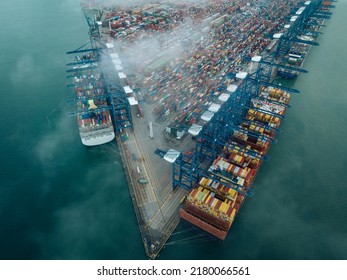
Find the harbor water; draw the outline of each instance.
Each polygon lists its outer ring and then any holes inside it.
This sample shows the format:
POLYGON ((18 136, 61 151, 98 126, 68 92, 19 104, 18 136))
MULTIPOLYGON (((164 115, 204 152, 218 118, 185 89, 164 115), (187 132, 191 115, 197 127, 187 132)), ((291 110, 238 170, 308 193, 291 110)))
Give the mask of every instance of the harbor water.
MULTIPOLYGON (((76 119, 66 115, 75 108, 65 101, 75 94, 66 87, 66 51, 77 48, 88 41, 88 27, 77 0, 52 0, 49 5, 44 0, 16 1, 4 1, 0 10, 1 34, 0 69, 1 93, 0 112, 0 259, 146 259, 144 249, 124 174, 116 142, 88 149, 80 143, 76 119)), ((161 253, 158 259, 347 259, 347 195, 346 191, 347 171, 346 125, 347 117, 347 86, 345 82, 347 70, 346 46, 347 0, 340 0, 318 39, 319 47, 313 47, 305 62, 309 74, 301 74, 294 82, 276 81, 300 90, 300 94, 292 96, 291 107, 287 112, 287 119, 282 124, 277 144, 273 144, 268 155, 272 158, 263 164, 255 182, 255 196, 247 199, 224 242, 216 241, 196 230, 182 221, 161 253)))

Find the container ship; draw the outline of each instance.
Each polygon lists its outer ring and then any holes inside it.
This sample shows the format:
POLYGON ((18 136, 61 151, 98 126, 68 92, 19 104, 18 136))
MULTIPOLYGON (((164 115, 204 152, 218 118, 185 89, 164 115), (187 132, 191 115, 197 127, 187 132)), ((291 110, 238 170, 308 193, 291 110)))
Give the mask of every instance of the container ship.
POLYGON ((76 56, 75 55, 74 62, 68 64, 68 66, 72 66, 74 67, 66 72, 70 73, 69 78, 72 78, 72 83, 67 86, 74 88, 76 96, 72 101, 76 104, 76 112, 72 115, 76 115, 79 129, 79 133, 82 143, 86 146, 94 146, 104 144, 112 141, 115 137, 114 129, 110 111, 108 97, 105 91, 105 86, 103 80, 103 75, 98 70, 98 66, 95 52, 86 52, 76 56))
MULTIPOLYGON (((311 48, 314 43, 317 37, 320 33, 319 29, 323 26, 325 19, 325 13, 327 13, 329 9, 328 7, 331 6, 331 2, 323 2, 321 6, 314 11, 314 17, 308 17, 303 21, 302 25, 302 34, 298 35, 293 41, 288 51, 284 54, 280 60, 280 63, 285 66, 293 67, 298 69, 302 69, 307 55, 311 48)), ((278 76, 287 79, 295 79, 299 75, 300 71, 286 67, 278 67, 278 76)), ((295 15, 291 17, 290 22, 286 27, 286 29, 290 28, 291 24, 295 23, 298 17, 304 13, 308 5, 310 5, 312 1, 306 1, 305 6, 300 8, 296 11, 295 15)))
MULTIPOLYGON (((288 66, 297 68, 301 69, 303 66, 305 59, 305 58, 311 47, 312 46, 304 43, 295 43, 290 49, 289 53, 286 55, 284 57, 281 64, 288 66)), ((300 72, 295 70, 289 70, 285 68, 279 66, 278 71, 278 75, 286 79, 294 79, 298 76, 300 72)), ((314 41, 314 38, 311 36, 300 36, 299 39, 307 41, 314 41)))
MULTIPOLYGON (((314 17, 321 8, 321 1, 258 1, 238 0, 234 1, 216 0, 208 3, 198 2, 177 3, 173 1, 136 5, 105 6, 103 10, 87 8, 89 12, 96 10, 95 14, 87 19, 90 29, 91 40, 103 43, 106 47, 101 51, 105 56, 103 71, 98 71, 100 59, 91 57, 77 62, 72 77, 76 94, 77 114, 83 144, 96 145, 101 144, 116 138, 146 253, 150 258, 156 258, 179 222, 183 220, 221 240, 225 239, 246 198, 254 194, 253 183, 272 143, 276 142, 276 135, 288 109, 292 94, 299 92, 273 83, 276 73, 293 77, 297 76, 322 23, 320 18, 314 17), (113 94, 105 93, 105 84, 112 88, 113 94), (290 24, 285 24, 288 18, 292 19, 290 24), (117 134, 113 132, 112 121, 117 134)), ((86 8, 95 5, 95 1, 87 2, 86 8)))
POLYGON ((180 210, 180 217, 185 220, 211 234, 219 239, 224 240, 238 212, 246 197, 242 192, 250 188, 261 165, 262 161, 259 157, 255 157, 249 154, 249 151, 265 156, 270 146, 270 141, 265 140, 275 138, 275 131, 270 128, 278 129, 281 122, 281 117, 274 117, 273 113, 283 116, 285 112, 285 105, 288 105, 290 100, 290 94, 284 90, 278 89, 271 87, 267 88, 263 87, 260 92, 259 97, 262 100, 255 98, 251 101, 253 108, 249 108, 244 118, 254 123, 243 128, 243 132, 235 130, 235 132, 208 170, 208 174, 212 178, 217 174, 220 179, 220 183, 204 177, 200 178, 199 182, 193 190, 189 193, 183 206, 180 210), (239 191, 223 185, 223 181, 238 186, 239 191), (251 137, 247 132, 251 132, 251 137), (265 124, 268 129, 264 128, 265 124))

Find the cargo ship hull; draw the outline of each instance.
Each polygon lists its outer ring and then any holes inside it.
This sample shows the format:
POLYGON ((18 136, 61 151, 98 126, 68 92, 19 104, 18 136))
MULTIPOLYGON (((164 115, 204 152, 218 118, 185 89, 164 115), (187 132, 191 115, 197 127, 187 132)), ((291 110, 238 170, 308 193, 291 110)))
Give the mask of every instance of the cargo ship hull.
POLYGON ((108 111, 104 111, 98 115, 98 117, 91 118, 89 114, 82 116, 77 117, 79 128, 79 132, 82 144, 86 146, 95 146, 105 144, 115 139, 115 135, 110 115, 108 111))
POLYGON ((217 228, 187 212, 186 210, 182 209, 180 209, 180 217, 193 225, 199 228, 221 240, 224 240, 226 237, 228 233, 228 231, 225 231, 217 228))
POLYGON ((80 133, 80 136, 82 144, 86 146, 95 146, 105 144, 115 139, 115 135, 112 127, 107 129, 103 129, 97 133, 80 133))

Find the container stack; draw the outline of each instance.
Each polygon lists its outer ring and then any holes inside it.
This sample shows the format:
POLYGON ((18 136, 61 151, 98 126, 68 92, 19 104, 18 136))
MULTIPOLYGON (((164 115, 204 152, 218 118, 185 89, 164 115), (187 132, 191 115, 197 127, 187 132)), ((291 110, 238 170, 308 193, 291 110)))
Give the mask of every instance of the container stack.
POLYGON ((156 55, 143 58, 140 66, 137 59, 134 63, 137 71, 143 71, 144 75, 139 83, 145 99, 155 105, 153 113, 159 121, 170 121, 173 114, 181 114, 188 111, 176 124, 180 126, 189 126, 198 122, 202 114, 201 107, 220 95, 223 89, 233 82, 231 78, 225 79, 227 72, 245 71, 248 65, 243 63, 243 59, 263 52, 270 43, 271 35, 281 27, 286 17, 285 11, 291 10, 294 4, 290 2, 286 3, 269 3, 265 5, 257 2, 247 6, 247 1, 240 0, 229 3, 222 1, 212 1, 207 5, 197 3, 183 4, 172 3, 168 4, 151 4, 124 8, 117 7, 107 13, 103 25, 109 25, 110 31, 120 47, 120 53, 124 52, 126 56, 131 56, 126 52, 139 40, 151 38, 159 43, 160 47, 156 55), (166 50, 173 47, 178 54, 174 57, 170 56, 166 50), (188 17, 192 24, 185 24, 188 17), (159 38, 165 32, 165 40, 159 38))
MULTIPOLYGON (((220 239, 224 239, 234 220, 236 214, 240 205, 239 206, 240 199, 237 200, 238 192, 227 192, 230 199, 217 196, 215 192, 210 191, 211 186, 207 185, 210 183, 207 178, 202 178, 200 183, 205 185, 207 188, 200 186, 192 190, 192 191, 188 196, 185 205, 185 210, 181 209, 181 215, 189 216, 192 215, 200 218, 199 226, 211 233, 217 233, 220 239)), ((217 186, 219 194, 225 187, 222 184, 217 186)))
MULTIPOLYGON (((111 117, 108 109, 108 105, 107 100, 105 96, 105 91, 103 82, 102 81, 102 75, 95 70, 90 74, 83 73, 75 75, 72 81, 77 97, 76 101, 77 107, 77 119, 79 126, 80 133, 84 133, 103 128, 112 127, 112 122, 111 117)), ((76 62, 83 61, 79 56, 75 58, 76 62)), ((84 68, 76 68, 74 69, 79 70, 84 68)), ((91 59, 90 57, 87 59, 91 59)))

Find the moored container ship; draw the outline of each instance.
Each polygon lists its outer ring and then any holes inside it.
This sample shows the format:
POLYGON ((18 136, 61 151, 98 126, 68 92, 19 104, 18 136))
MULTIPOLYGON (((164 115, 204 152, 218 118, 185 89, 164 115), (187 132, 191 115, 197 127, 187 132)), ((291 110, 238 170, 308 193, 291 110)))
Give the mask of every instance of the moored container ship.
MULTIPOLYGON (((313 17, 307 16, 302 25, 303 30, 303 34, 295 36, 297 38, 291 38, 292 42, 293 42, 283 56, 281 60, 281 64, 286 67, 278 67, 277 75, 283 78, 288 79, 295 79, 301 72, 292 68, 302 69, 307 55, 313 45, 318 45, 315 41, 319 33, 320 28, 324 23, 325 18, 329 8, 326 8, 331 5, 331 2, 323 2, 321 6, 312 13, 313 17)), ((307 8, 311 3, 311 1, 306 1, 303 6, 296 11, 295 15, 291 17, 290 22, 286 27, 290 28, 291 25, 296 23, 297 17, 307 12, 307 8)))
POLYGON ((76 56, 73 63, 67 65, 75 65, 72 69, 68 70, 72 79, 72 84, 68 85, 74 88, 76 96, 73 101, 76 103, 76 111, 74 114, 76 115, 79 128, 79 132, 82 143, 87 146, 94 146, 107 143, 113 140, 115 136, 112 119, 111 119, 109 103, 105 90, 105 86, 102 78, 102 74, 97 70, 98 63, 97 65, 95 54, 91 52, 89 53, 83 53, 79 56, 76 56))
MULTIPOLYGON (((295 67, 300 69, 304 66, 305 58, 311 47, 310 45, 302 43, 295 43, 291 48, 287 55, 283 56, 282 64, 285 66, 295 67)), ((290 70, 279 66, 278 71, 278 75, 284 78, 289 79, 294 79, 298 76, 300 72, 295 70, 290 70)), ((310 41, 312 41, 315 39, 313 37, 309 36, 299 37, 299 39, 310 41)))
MULTIPOLYGON (((260 151, 264 157, 270 146, 270 142, 262 140, 263 136, 274 138, 276 132, 263 129, 257 129, 258 138, 252 136, 250 140, 247 133, 236 132, 230 140, 233 144, 231 150, 229 143, 225 145, 221 153, 213 162, 208 171, 212 179, 217 172, 221 183, 217 183, 209 178, 202 177, 194 189, 188 194, 184 205, 180 210, 180 217, 197 227, 222 240, 224 240, 237 214, 245 199, 242 189, 245 191, 250 188, 263 160, 242 152, 246 150, 260 151), (231 181, 241 192, 229 187, 223 185, 223 176, 229 185, 231 181)), ((270 113, 275 113, 283 116, 285 112, 285 105, 288 105, 290 98, 290 94, 283 90, 270 87, 262 87, 259 95, 262 101, 260 104, 258 99, 253 99, 252 103, 253 107, 248 110, 246 115, 246 119, 255 120, 270 127, 278 129, 281 121, 279 117, 274 117, 270 113), (258 108, 262 108, 262 112, 255 113, 258 108)))

